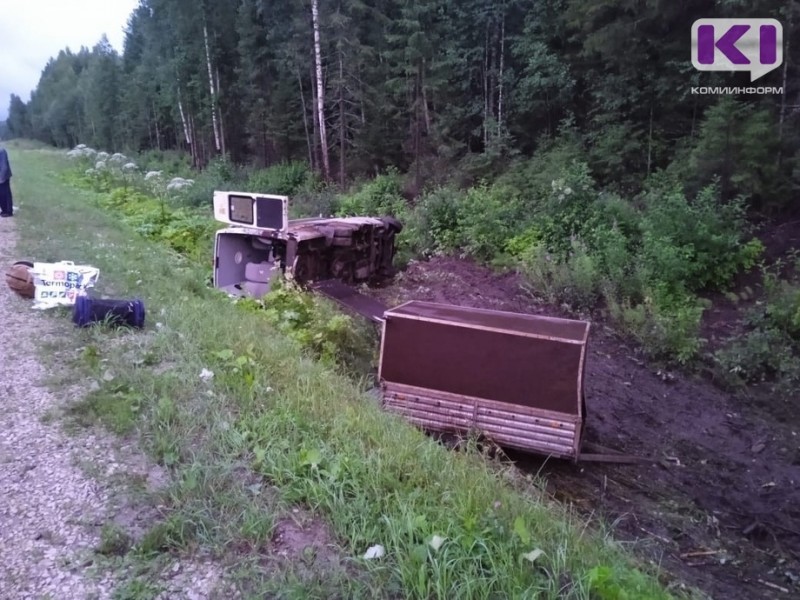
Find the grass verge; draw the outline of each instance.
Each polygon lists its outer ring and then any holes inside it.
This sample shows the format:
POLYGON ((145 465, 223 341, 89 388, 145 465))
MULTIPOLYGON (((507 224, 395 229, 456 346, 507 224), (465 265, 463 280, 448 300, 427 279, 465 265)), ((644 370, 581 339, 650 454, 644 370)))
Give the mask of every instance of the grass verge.
POLYGON ((357 384, 305 353, 300 343, 283 333, 261 313, 244 310, 204 284, 206 271, 165 248, 142 239, 98 207, 99 195, 65 186, 57 175, 67 166, 61 155, 48 150, 12 146, 22 255, 41 261, 71 260, 101 268, 97 292, 119 297, 141 296, 148 309, 148 326, 143 332, 75 331, 65 343, 64 359, 73 362, 77 378, 89 374, 96 382, 92 393, 73 407, 73 413, 89 421, 99 419, 118 432, 135 431, 154 460, 170 469, 173 482, 160 493, 161 519, 133 548, 142 556, 207 549, 240 573, 236 581, 245 594, 288 593, 292 596, 439 598, 669 598, 657 577, 638 569, 619 545, 548 499, 534 483, 474 452, 452 453, 402 421, 387 414, 357 384), (292 507, 301 507, 319 518, 330 531, 337 560, 317 561, 311 551, 304 569, 275 562, 274 523, 292 507), (375 544, 385 548, 384 557, 368 561, 360 557, 375 544))

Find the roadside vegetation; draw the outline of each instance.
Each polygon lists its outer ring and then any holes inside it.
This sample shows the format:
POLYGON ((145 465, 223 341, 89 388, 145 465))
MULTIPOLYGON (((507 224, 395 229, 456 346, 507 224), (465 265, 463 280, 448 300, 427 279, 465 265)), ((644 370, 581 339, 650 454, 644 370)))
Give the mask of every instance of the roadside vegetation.
POLYGON ((210 552, 228 564, 233 577, 250 594, 277 592, 286 597, 490 597, 665 598, 669 595, 655 577, 635 568, 621 546, 603 534, 603 523, 585 523, 544 495, 537 483, 498 462, 489 461, 469 442, 461 453, 449 450, 383 410, 347 372, 346 349, 360 344, 349 325, 335 325, 336 309, 318 300, 298 311, 309 299, 287 286, 275 292, 281 300, 273 313, 237 303, 207 286, 208 264, 199 247, 174 251, 177 235, 164 235, 164 228, 142 228, 144 213, 159 217, 152 222, 174 228, 197 217, 174 202, 143 196, 117 207, 120 194, 141 194, 131 185, 93 191, 66 187, 62 178, 76 179, 63 157, 48 150, 26 151, 17 146, 13 152, 18 166, 22 254, 41 260, 69 259, 101 268, 100 293, 144 298, 149 316, 146 331, 76 330, 63 356, 74 365, 76 378, 93 378, 93 391, 70 408, 72 419, 86 423, 99 421, 120 434, 138 435, 150 456, 171 472, 171 482, 154 502, 162 516, 140 540, 109 529, 102 552, 138 564, 136 586, 147 586, 147 566, 164 552, 210 552), (288 564, 270 561, 275 527, 298 514, 313 526, 328 531, 336 560, 320 548, 310 547, 288 564), (361 558, 373 546, 381 546, 386 555, 371 560, 361 558))
MULTIPOLYGON (((111 168, 94 170, 94 155, 78 156, 70 181, 104 193, 102 205, 122 216, 136 230, 199 262, 210 255, 214 222, 208 214, 209 199, 215 189, 242 189, 290 195, 293 216, 396 215, 406 226, 399 239, 398 264, 439 254, 454 254, 521 273, 526 291, 572 315, 604 319, 635 343, 650 360, 692 368, 704 363, 725 384, 740 390, 757 381, 770 383, 773 392, 789 400, 800 388, 793 367, 798 358, 798 337, 789 319, 800 307, 797 283, 791 277, 794 259, 788 258, 781 273, 764 262, 762 243, 754 236, 744 196, 723 202, 719 178, 693 187, 685 183, 686 166, 677 164, 648 178, 640 192, 631 196, 601 187, 589 166, 588 159, 565 135, 533 158, 514 162, 500 177, 465 188, 452 183, 429 188, 411 203, 403 196, 405 177, 394 169, 344 190, 324 184, 304 163, 285 163, 266 169, 241 168, 218 158, 187 187, 166 191, 166 183, 173 175, 191 175, 188 164, 166 154, 143 154, 134 173, 111 168), (737 275, 760 269, 764 272, 764 295, 739 336, 722 347, 708 350, 701 330, 704 312, 711 307, 710 296, 723 293, 732 298, 737 275), (145 174, 155 170, 159 177, 147 180, 145 174), (778 353, 765 352, 777 344, 778 353)), ((334 347, 363 373, 369 357, 359 350, 368 336, 347 317, 316 320, 302 296, 286 288, 273 298, 268 315, 275 320, 285 314, 298 315, 289 326, 296 337, 331 360, 334 347)))

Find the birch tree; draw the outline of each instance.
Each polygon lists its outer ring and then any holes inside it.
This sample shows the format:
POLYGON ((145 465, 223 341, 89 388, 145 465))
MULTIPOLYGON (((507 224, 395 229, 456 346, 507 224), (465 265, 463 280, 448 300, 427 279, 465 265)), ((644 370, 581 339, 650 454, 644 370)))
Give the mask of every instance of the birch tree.
POLYGON ((311 0, 313 30, 316 85, 317 117, 322 164, 323 176, 326 180, 330 179, 330 166, 325 117, 325 90, 323 78, 323 69, 321 51, 319 10, 318 5, 318 0, 311 0))

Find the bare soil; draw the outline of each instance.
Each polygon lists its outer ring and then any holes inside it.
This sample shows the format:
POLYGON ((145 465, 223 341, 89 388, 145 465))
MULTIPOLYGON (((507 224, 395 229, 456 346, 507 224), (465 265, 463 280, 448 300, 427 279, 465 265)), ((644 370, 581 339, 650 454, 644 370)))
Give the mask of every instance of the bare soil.
MULTIPOLYGON (((652 464, 626 465, 548 460, 521 453, 508 453, 521 469, 543 476, 554 498, 570 503, 585 515, 598 515, 612 525, 615 538, 633 543, 640 556, 661 566, 667 583, 685 583, 719 599, 787 598, 800 596, 800 416, 794 411, 769 409, 769 397, 756 406, 723 391, 706 379, 645 364, 634 349, 601 322, 593 321, 586 375, 587 427, 586 440, 626 453, 654 459, 652 464)), ((556 308, 540 303, 521 290, 519 277, 513 273, 499 274, 468 260, 441 257, 425 262, 412 262, 389 287, 368 292, 391 307, 412 299, 535 314, 565 316, 556 308)), ((713 313, 709 326, 725 331, 737 311, 713 313)))

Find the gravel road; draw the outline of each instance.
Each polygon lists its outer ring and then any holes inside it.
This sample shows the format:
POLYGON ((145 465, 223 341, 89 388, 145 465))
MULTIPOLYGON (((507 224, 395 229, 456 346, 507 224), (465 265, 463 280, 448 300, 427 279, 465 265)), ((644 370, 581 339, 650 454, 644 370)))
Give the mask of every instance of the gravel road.
MULTIPOLYGON (((2 280, 0 295, 0 600, 39 598, 68 599, 109 598, 133 576, 124 561, 101 560, 95 552, 100 543, 103 524, 114 523, 130 531, 152 524, 152 508, 132 506, 121 481, 136 474, 144 481, 166 477, 132 445, 97 429, 81 430, 76 434, 64 432, 60 419, 51 416, 85 390, 78 387, 53 391, 44 385, 45 368, 39 361, 38 340, 70 333, 71 324, 65 319, 63 323, 30 308, 30 303, 13 293, 2 280)), ((148 585, 158 598, 213 598, 222 570, 211 562, 182 558, 168 560, 148 585)), ((0 224, 0 265, 4 271, 17 258, 14 254, 17 231, 16 219, 1 219, 0 224)))

